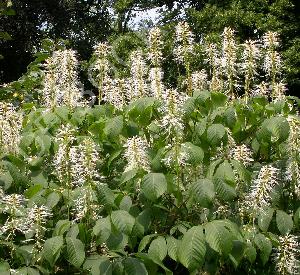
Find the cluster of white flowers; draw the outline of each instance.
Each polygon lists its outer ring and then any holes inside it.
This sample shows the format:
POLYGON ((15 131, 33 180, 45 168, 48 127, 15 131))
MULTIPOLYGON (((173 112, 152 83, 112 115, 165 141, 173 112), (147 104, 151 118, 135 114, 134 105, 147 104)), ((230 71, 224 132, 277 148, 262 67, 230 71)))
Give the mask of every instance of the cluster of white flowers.
POLYGON ((163 58, 162 53, 162 49, 163 43, 161 39, 161 30, 157 27, 155 27, 151 29, 149 33, 149 58, 151 62, 154 67, 159 67, 163 58))
POLYGON ((211 78, 209 86, 211 91, 220 91, 223 87, 223 81, 221 77, 222 72, 221 71, 221 60, 216 44, 212 43, 210 43, 206 45, 205 50, 206 55, 205 62, 209 63, 210 69, 210 76, 211 78))
POLYGON ((264 62, 264 69, 268 76, 270 76, 272 83, 274 84, 276 80, 276 76, 281 74, 282 63, 281 58, 279 54, 276 50, 276 49, 279 45, 279 41, 278 34, 274 32, 270 32, 265 33, 263 37, 263 46, 266 50, 264 62))
POLYGON ((279 274, 292 274, 290 275, 299 274, 300 272, 300 263, 299 258, 300 252, 300 248, 299 244, 298 239, 295 235, 288 234, 287 235, 279 237, 279 245, 274 255, 274 259, 276 263, 276 268, 279 274))
POLYGON ((91 188, 87 187, 87 188, 82 189, 80 195, 73 201, 74 205, 72 211, 74 215, 74 221, 79 221, 83 219, 84 218, 90 219, 94 221, 99 219, 100 218, 101 218, 99 214, 100 210, 100 206, 97 202, 97 200, 96 196, 94 192, 91 188))
POLYGON ((39 206, 36 205, 36 204, 32 204, 34 205, 28 210, 27 217, 28 224, 29 226, 28 231, 33 233, 35 238, 35 245, 38 250, 42 250, 42 245, 44 241, 43 237, 46 230, 46 226, 45 226, 49 218, 53 216, 49 208, 43 205, 39 206))
POLYGON ((164 86, 162 81, 163 77, 163 72, 160 67, 155 67, 150 69, 149 77, 150 81, 151 93, 155 98, 162 99, 162 96, 164 92, 164 86))
POLYGON ((131 91, 131 84, 129 80, 125 79, 118 78, 113 80, 113 79, 106 80, 103 90, 104 90, 104 95, 103 100, 113 105, 116 109, 121 110, 123 110, 124 106, 126 106, 126 105, 128 101, 130 102, 134 96, 132 92, 131 91))
POLYGON ((164 159, 162 159, 162 161, 167 167, 171 168, 178 167, 176 166, 184 167, 188 165, 187 160, 189 159, 189 155, 185 149, 181 144, 170 144, 165 147, 165 148, 167 151, 167 152, 164 159))
POLYGON ((298 159, 300 152, 300 121, 298 117, 292 115, 288 115, 286 119, 287 119, 288 123, 289 123, 290 129, 288 140, 288 146, 289 158, 287 162, 286 173, 285 171, 286 176, 286 180, 292 183, 293 185, 294 191, 298 198, 300 197, 300 167, 297 159, 298 159))
POLYGON ((194 53, 194 36, 192 32, 190 30, 188 23, 184 22, 180 22, 176 27, 175 41, 176 45, 174 48, 174 55, 176 59, 179 63, 184 63, 186 62, 189 55, 194 53))
POLYGON ((249 40, 248 40, 243 44, 244 48, 244 49, 242 57, 243 62, 241 66, 243 72, 245 76, 245 94, 247 97, 251 89, 251 85, 255 79, 255 77, 257 74, 257 69, 259 64, 260 54, 260 46, 257 41, 249 40))
POLYGON ((150 164, 149 157, 147 153, 149 146, 146 140, 147 139, 141 138, 143 137, 134 136, 134 137, 127 139, 127 141, 125 145, 126 150, 125 152, 125 156, 127 160, 128 163, 125 169, 125 171, 129 171, 135 169, 142 169, 147 172, 150 172, 150 164))
POLYGON ((200 90, 200 91, 204 90, 208 88, 208 82, 207 78, 208 78, 206 71, 202 69, 203 70, 197 71, 192 73, 191 78, 192 82, 192 86, 193 90, 200 90))
POLYGON ((8 216, 3 226, 0 227, 0 236, 6 236, 5 240, 11 240, 15 236, 16 232, 20 232, 24 234, 28 231, 28 224, 27 219, 24 219, 25 212, 26 210, 25 206, 26 200, 23 195, 15 194, 5 195, 2 190, 2 194, 0 204, 1 212, 8 214, 8 216))
POLYGON ((230 151, 230 154, 231 158, 239 161, 245 165, 246 166, 248 166, 252 161, 253 163, 252 153, 250 149, 244 144, 233 147, 230 151))
POLYGON ((20 143, 22 126, 23 118, 22 114, 18 113, 12 104, 3 102, 0 102, 0 152, 8 154, 9 153, 15 154, 18 153, 19 143, 20 143))
POLYGON ((271 195, 273 188, 277 185, 278 181, 278 169, 274 167, 271 165, 264 165, 260 170, 257 179, 254 180, 254 183, 250 192, 248 196, 247 201, 253 208, 255 211, 260 210, 269 205, 271 198, 270 194, 271 195))
POLYGON ((83 141, 77 146, 72 146, 70 149, 70 171, 72 179, 72 186, 82 186, 86 183, 91 183, 96 179, 101 178, 100 177, 96 169, 97 161, 99 161, 100 157, 98 152, 96 143, 92 139, 87 137, 83 139, 83 141))
POLYGON ((269 84, 263 81, 263 82, 259 83, 261 84, 256 85, 255 89, 252 91, 251 96, 255 97, 256 96, 263 96, 268 97, 270 93, 270 89, 269 84))
POLYGON ((109 66, 108 57, 111 47, 106 43, 99 42, 95 47, 95 52, 94 52, 96 59, 93 68, 94 71, 96 71, 96 84, 99 90, 99 105, 101 102, 103 94, 105 94, 105 87, 109 84, 110 80, 109 73, 110 69, 109 66))
POLYGON ((70 159, 70 149, 75 139, 75 130, 71 125, 67 124, 68 125, 62 125, 62 127, 61 127, 56 135, 55 140, 58 144, 58 149, 54 156, 53 162, 55 169, 56 174, 60 182, 65 183, 68 188, 72 187, 71 186, 71 182, 70 159))
POLYGON ((237 69, 237 46, 235 40, 235 32, 233 29, 226 27, 223 32, 222 37, 223 35, 223 41, 222 52, 221 65, 223 69, 224 73, 224 75, 226 78, 226 84, 227 90, 230 96, 233 98, 235 97, 234 92, 234 88, 237 84, 236 85, 237 69))
POLYGON ((163 114, 162 118, 159 122, 161 128, 166 132, 168 137, 177 137, 177 139, 183 138, 184 130, 184 125, 182 119, 184 113, 182 108, 184 103, 188 97, 186 95, 180 94, 177 90, 169 89, 165 89, 163 96, 163 102, 162 106, 160 110, 163 114))
POLYGON ((288 139, 289 149, 290 154, 292 155, 296 155, 300 154, 300 120, 297 116, 289 115, 286 118, 288 122, 290 127, 290 131, 288 139))
POLYGON ((46 69, 44 81, 44 87, 42 91, 42 102, 46 107, 51 109, 58 106, 67 106, 71 108, 84 104, 81 101, 82 97, 81 92, 79 86, 78 74, 77 70, 78 66, 78 62, 76 56, 75 51, 71 50, 58 50, 53 53, 52 57, 48 58, 46 61, 45 67, 46 69))
POLYGON ((148 95, 148 87, 146 82, 147 74, 147 67, 144 59, 143 54, 140 50, 137 50, 132 52, 130 56, 131 64, 131 75, 132 79, 133 91, 134 98, 138 98, 143 97, 148 95))

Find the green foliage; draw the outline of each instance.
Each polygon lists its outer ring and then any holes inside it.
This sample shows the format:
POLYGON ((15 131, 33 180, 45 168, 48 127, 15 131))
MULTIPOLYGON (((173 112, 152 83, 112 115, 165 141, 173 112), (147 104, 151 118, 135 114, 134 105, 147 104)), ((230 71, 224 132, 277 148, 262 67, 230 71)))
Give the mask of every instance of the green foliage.
POLYGON ((284 96, 278 101, 263 95, 231 98, 222 91, 194 90, 187 100, 175 102, 186 90, 179 86, 179 94, 165 94, 162 100, 149 96, 135 98, 120 108, 107 103, 96 106, 50 107, 22 103, 17 112, 2 102, 0 113, 1 170, 0 177, 0 220, 1 224, 0 245, 0 272, 16 270, 25 274, 47 274, 62 273, 67 274, 195 274, 199 273, 220 274, 274 274, 279 253, 285 248, 282 240, 299 235, 300 206, 299 201, 299 161, 300 127, 295 98, 284 96), (170 95, 174 96, 170 111, 165 101, 170 95), (17 114, 22 114, 21 124, 12 124, 17 114), (6 147, 12 140, 14 147, 6 147), (175 130, 169 126, 176 122, 175 130), (10 124, 4 128, 8 120, 10 124))

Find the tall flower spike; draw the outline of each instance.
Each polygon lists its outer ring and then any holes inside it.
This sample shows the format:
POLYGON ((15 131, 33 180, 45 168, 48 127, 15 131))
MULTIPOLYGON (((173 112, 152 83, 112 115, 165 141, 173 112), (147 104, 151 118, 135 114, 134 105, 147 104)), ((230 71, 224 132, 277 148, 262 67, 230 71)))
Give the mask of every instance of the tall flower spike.
POLYGON ((139 50, 137 50, 132 52, 130 56, 131 64, 131 73, 133 89, 134 97, 137 98, 143 97, 148 95, 148 88, 145 80, 147 75, 147 69, 146 64, 144 60, 142 52, 139 50))
POLYGON ((163 76, 163 72, 160 67, 155 67, 150 69, 149 77, 150 81, 151 92, 154 97, 158 99, 162 99, 162 96, 164 92, 164 86, 162 82, 163 76))
POLYGON ((263 37, 263 45, 266 51, 265 53, 264 64, 264 69, 268 77, 270 77, 272 83, 272 87, 275 84, 277 76, 281 74, 282 63, 281 58, 279 54, 276 50, 276 49, 279 45, 279 41, 278 34, 274 32, 267 32, 263 37))
POLYGON ((95 47, 95 54, 96 58, 95 63, 93 69, 97 72, 96 79, 96 84, 98 88, 99 93, 98 98, 99 104, 100 104, 103 98, 103 94, 105 94, 105 86, 110 79, 109 76, 109 66, 108 57, 110 50, 110 46, 106 43, 99 42, 95 47))
POLYGON ((279 245, 274 254, 274 259, 276 264, 276 268, 279 274, 285 275, 289 274, 293 275, 295 274, 299 274, 300 270, 300 263, 299 259, 300 247, 297 237, 293 235, 289 234, 287 234, 287 235, 279 237, 279 245))
POLYGON ((176 90, 169 89, 164 92, 163 99, 163 106, 159 110, 163 113, 163 117, 160 121, 160 125, 164 130, 168 137, 169 138, 174 138, 179 141, 183 136, 184 132, 184 127, 182 119, 184 113, 182 107, 187 97, 177 92, 176 90))
POLYGON ((131 98, 130 94, 128 97, 128 84, 126 80, 117 78, 118 79, 111 80, 113 79, 106 80, 106 84, 104 86, 104 96, 103 100, 112 104, 115 108, 122 111, 125 105, 126 107, 127 99, 131 98))
POLYGON ((245 86, 244 84, 245 95, 246 101, 247 99, 251 89, 251 85, 252 85, 255 79, 255 75, 257 75, 257 70, 259 63, 258 63, 260 56, 260 50, 259 45, 257 41, 249 40, 243 44, 244 48, 242 59, 243 63, 242 64, 242 70, 245 76, 245 86))
POLYGON ((287 90, 286 85, 284 83, 280 82, 278 83, 274 83, 273 87, 272 96, 272 100, 275 102, 280 101, 285 99, 285 93, 287 90))
POLYGON ((82 96, 79 88, 78 71, 77 73, 78 66, 78 62, 76 56, 75 51, 71 50, 59 50, 54 52, 52 56, 47 60, 45 65, 46 69, 42 99, 43 105, 49 108, 53 108, 59 106, 67 106, 73 108, 77 106, 81 106, 83 103, 81 102, 82 96))
POLYGON ((52 214, 49 208, 43 205, 41 206, 37 206, 36 204, 32 204, 34 205, 29 209, 28 214, 28 220, 30 223, 30 227, 29 231, 33 231, 35 238, 35 244, 38 250, 42 250, 42 244, 44 241, 43 237, 46 230, 46 226, 45 226, 48 220, 52 215, 52 214))
POLYGON ((14 154, 18 153, 19 145, 21 138, 21 134, 23 118, 22 114, 18 113, 17 112, 12 104, 1 102, 0 103, 0 151, 6 154, 10 153, 14 154))
POLYGON ((252 91, 251 95, 252 97, 259 96, 263 96, 268 97, 270 93, 270 89, 268 83, 264 82, 261 83, 257 85, 256 84, 255 90, 252 91))
POLYGON ((79 221, 83 219, 84 218, 95 221, 99 219, 100 217, 99 213, 100 211, 100 206, 97 202, 97 200, 96 195, 92 189, 88 187, 83 189, 80 194, 74 201, 73 212, 75 221, 79 221))
POLYGON ((235 40, 235 32, 233 29, 225 27, 222 35, 223 37, 223 42, 222 55, 221 64, 223 68, 224 72, 224 75, 226 79, 226 84, 228 91, 229 95, 231 98, 235 98, 235 94, 234 89, 236 85, 237 69, 237 48, 235 40))
POLYGON ((252 152, 251 151, 246 145, 243 144, 239 146, 235 146, 235 147, 231 149, 230 154, 232 158, 236 160, 241 162, 242 163, 246 166, 247 166, 252 162, 253 162, 252 156, 252 152))
POLYGON ((83 186, 84 184, 91 183, 96 179, 100 177, 96 169, 97 162, 100 158, 95 142, 91 138, 87 137, 77 146, 72 146, 70 149, 70 166, 72 178, 72 186, 83 186))
POLYGON ((55 154, 54 156, 53 165, 55 168, 55 173, 57 176, 60 182, 65 183, 65 184, 67 188, 71 188, 72 186, 71 170, 70 153, 70 149, 74 140, 75 140, 75 130, 71 125, 67 124, 66 126, 63 125, 56 135, 55 140, 58 144, 58 150, 55 154))
POLYGON ((253 205, 254 210, 259 210, 269 205, 270 199, 271 199, 270 195, 275 185, 277 185, 278 181, 278 169, 277 169, 270 165, 264 165, 260 170, 257 178, 254 182, 252 189, 249 195, 248 200, 251 205, 253 205))
POLYGON ((300 120, 298 116, 288 115, 287 118, 286 118, 288 122, 290 127, 290 131, 288 139, 288 141, 289 147, 288 145, 290 155, 295 158, 296 156, 300 154, 300 120))
POLYGON ((192 32, 191 33, 190 28, 187 22, 180 22, 176 27, 176 32, 175 41, 176 45, 174 49, 174 54, 177 61, 184 64, 187 60, 188 56, 194 52, 194 36, 192 32))
POLYGON ((206 70, 203 70, 199 71, 192 73, 191 77, 192 81, 192 84, 193 90, 199 90, 201 91, 207 89, 208 85, 207 77, 208 77, 206 72, 204 71, 206 70))
POLYGON ((209 64, 210 68, 210 76, 211 80, 209 86, 210 84, 210 90, 213 91, 218 91, 222 90, 223 86, 223 82, 221 78, 221 60, 218 53, 217 47, 214 43, 209 43, 205 48, 205 52, 207 56, 208 57, 204 60, 209 64))
POLYGON ((153 28, 152 28, 149 33, 149 58, 151 62, 151 64, 155 67, 159 67, 161 64, 162 59, 163 61, 162 51, 162 47, 163 43, 161 39, 161 30, 157 27, 153 28))
POLYGON ((192 81, 191 77, 190 58, 191 56, 194 52, 194 36, 192 32, 190 30, 188 23, 184 22, 180 22, 176 27, 175 47, 173 52, 176 60, 178 61, 176 62, 183 64, 185 68, 186 74, 186 78, 185 82, 187 85, 187 93, 188 95, 192 95, 192 81))
POLYGON ((125 155, 126 158, 128 163, 125 169, 125 171, 129 171, 135 169, 142 169, 147 172, 150 172, 150 165, 149 158, 147 152, 149 146, 146 140, 143 138, 136 136, 135 137, 129 138, 126 143, 125 148, 126 148, 125 155))

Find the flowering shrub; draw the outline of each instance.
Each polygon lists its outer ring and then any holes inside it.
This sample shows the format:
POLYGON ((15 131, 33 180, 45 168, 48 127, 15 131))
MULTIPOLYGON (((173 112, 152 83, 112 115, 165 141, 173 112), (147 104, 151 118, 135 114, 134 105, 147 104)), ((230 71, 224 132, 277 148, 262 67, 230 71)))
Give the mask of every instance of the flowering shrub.
POLYGON ((163 59, 161 33, 157 28, 150 31, 148 55, 140 49, 131 54, 131 78, 121 79, 111 73, 108 60, 109 45, 101 43, 96 48, 93 70, 99 90, 98 100, 101 104, 91 107, 88 101, 83 99, 78 88, 78 63, 72 50, 58 50, 46 61, 41 106, 30 107, 26 105, 18 110, 10 104, 1 103, 0 110, 1 172, 0 212, 0 271, 13 274, 211 274, 299 274, 300 180, 300 120, 297 109, 297 98, 286 96, 280 69, 281 63, 277 50, 278 38, 274 33, 267 33, 261 41, 248 41, 241 45, 235 41, 233 29, 224 29, 222 45, 203 44, 203 53, 209 70, 192 71, 191 63, 197 46, 187 24, 181 22, 176 29, 174 56, 184 80, 176 89, 164 81, 161 63, 163 59))

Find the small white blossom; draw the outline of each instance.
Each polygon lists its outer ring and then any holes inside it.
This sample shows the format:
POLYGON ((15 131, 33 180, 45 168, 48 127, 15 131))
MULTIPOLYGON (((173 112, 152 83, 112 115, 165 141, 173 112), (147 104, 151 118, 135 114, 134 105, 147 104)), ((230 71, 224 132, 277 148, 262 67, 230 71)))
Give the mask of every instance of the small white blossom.
POLYGON ((77 146, 72 146, 70 149, 70 171, 72 179, 72 186, 82 186, 86 183, 90 183, 94 180, 100 177, 96 169, 97 162, 100 158, 95 142, 90 138, 86 138, 77 146))
POLYGON ((131 64, 131 72, 132 82, 134 97, 137 98, 144 97, 148 95, 148 88, 145 78, 146 80, 147 72, 147 67, 141 51, 137 50, 132 52, 130 56, 131 64))
POLYGON ((143 138, 136 136, 133 137, 128 139, 125 146, 126 150, 125 152, 125 156, 127 160, 128 163, 125 169, 125 171, 129 171, 135 169, 142 169, 145 171, 150 172, 150 165, 149 158, 147 152, 149 146, 146 140, 143 138))
POLYGON ((149 77, 150 81, 151 93, 155 98, 162 99, 162 96, 164 92, 164 86, 162 82, 163 77, 163 73, 160 67, 155 67, 150 69, 149 77))
POLYGON ((53 53, 52 57, 48 58, 45 65, 46 71, 44 81, 44 87, 42 93, 42 102, 44 106, 51 109, 58 106, 67 106, 72 108, 78 106, 82 106, 82 97, 81 92, 79 87, 80 85, 77 71, 79 66, 78 61, 76 57, 75 51, 71 50, 58 50, 53 53))
POLYGON ((186 60, 189 55, 194 53, 194 36, 193 34, 190 30, 188 23, 184 22, 180 22, 176 27, 176 32, 175 41, 176 45, 174 48, 174 55, 176 59, 179 63, 184 63, 188 60, 186 60))
POLYGON ((199 90, 201 91, 207 89, 208 85, 207 74, 204 69, 200 71, 197 71, 193 73, 192 72, 191 78, 192 82, 192 86, 193 90, 199 90))
POLYGON ((252 154, 251 150, 245 145, 243 144, 239 146, 234 146, 236 147, 232 148, 230 154, 232 158, 243 163, 246 167, 247 166, 252 162, 253 162, 252 154))
POLYGON ((95 221, 102 217, 99 215, 100 209, 100 205, 97 203, 96 196, 91 188, 86 188, 81 191, 81 192, 79 196, 73 201, 74 205, 72 209, 72 211, 74 215, 74 219, 75 221, 79 221, 83 219, 84 218, 91 219, 95 221))
POLYGON ((161 38, 161 32, 159 28, 155 27, 151 29, 149 33, 149 58, 151 62, 154 67, 158 67, 163 59, 162 52, 162 46, 163 44, 161 38))
POLYGON ((264 165, 260 170, 257 179, 254 180, 252 188, 248 197, 248 201, 250 205, 252 205, 255 210, 258 210, 263 208, 269 205, 271 198, 270 196, 273 189, 277 184, 278 182, 278 169, 277 169, 270 165, 264 165))
POLYGON ((299 274, 300 270, 300 263, 299 258, 300 252, 300 248, 299 244, 298 239, 295 235, 288 234, 287 235, 279 237, 279 245, 276 250, 274 255, 273 255, 276 265, 276 270, 277 270, 279 274, 290 274, 292 275, 299 274))
POLYGON ((9 103, 0 102, 0 151, 7 154, 10 153, 15 154, 19 152, 19 144, 21 139, 21 135, 23 118, 22 114, 18 113, 13 105, 9 103))

